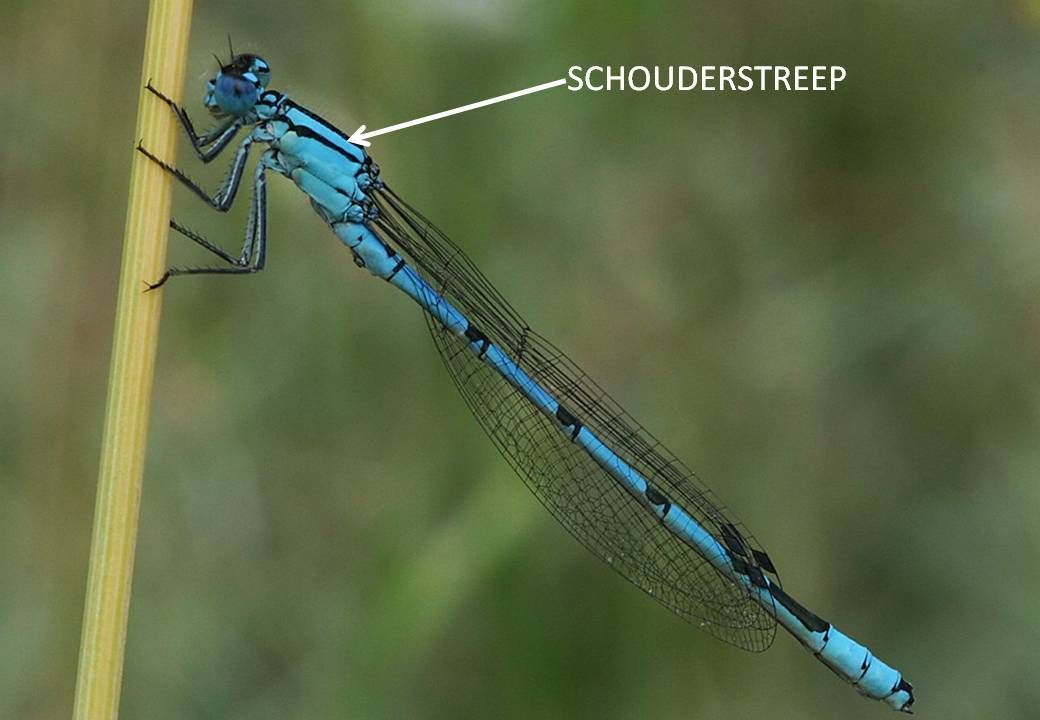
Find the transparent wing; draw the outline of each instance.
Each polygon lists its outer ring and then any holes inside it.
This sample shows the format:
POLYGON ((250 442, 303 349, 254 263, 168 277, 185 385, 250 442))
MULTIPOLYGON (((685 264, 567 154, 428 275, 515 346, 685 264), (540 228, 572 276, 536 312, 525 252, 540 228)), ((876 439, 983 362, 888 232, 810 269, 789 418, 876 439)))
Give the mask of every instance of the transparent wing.
MULTIPOLYGON (((623 576, 672 611, 724 641, 752 652, 769 648, 775 633, 775 619, 734 582, 658 521, 528 399, 430 315, 426 316, 430 332, 449 372, 467 404, 498 449, 539 500, 571 534, 623 576)), ((728 516, 705 485, 557 348, 534 332, 456 245, 418 212, 385 187, 374 194, 382 216, 373 223, 382 236, 410 259, 423 278, 574 414, 610 448, 693 517, 721 543, 744 556, 749 564, 775 573, 766 555, 740 522, 728 516)))

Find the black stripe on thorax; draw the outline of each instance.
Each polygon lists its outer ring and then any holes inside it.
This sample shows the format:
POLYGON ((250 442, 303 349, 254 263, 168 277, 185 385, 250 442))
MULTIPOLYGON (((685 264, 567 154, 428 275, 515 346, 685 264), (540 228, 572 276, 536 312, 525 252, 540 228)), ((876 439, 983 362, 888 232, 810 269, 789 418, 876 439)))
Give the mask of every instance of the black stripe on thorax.
POLYGON ((349 139, 344 133, 323 118, 290 100, 286 100, 283 105, 284 110, 282 116, 291 130, 299 136, 313 139, 342 155, 347 159, 357 164, 362 164, 364 157, 358 149, 359 155, 354 155, 350 150, 334 142, 324 135, 308 126, 293 122, 289 113, 295 111, 310 118, 331 134, 335 135, 342 139, 345 145, 350 146, 349 139))

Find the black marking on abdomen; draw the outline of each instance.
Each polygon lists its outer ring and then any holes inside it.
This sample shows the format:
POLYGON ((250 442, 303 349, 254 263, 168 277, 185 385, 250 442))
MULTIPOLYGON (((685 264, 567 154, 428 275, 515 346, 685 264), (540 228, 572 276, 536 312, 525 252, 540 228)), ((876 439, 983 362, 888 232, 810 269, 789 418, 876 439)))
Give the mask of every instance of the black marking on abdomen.
POLYGON ((751 583, 756 586, 762 588, 766 588, 769 584, 760 568, 739 557, 731 554, 729 557, 730 562, 735 572, 748 578, 751 583))
POLYGON ((478 357, 482 357, 485 355, 490 344, 490 341, 488 337, 471 323, 469 323, 464 333, 466 338, 472 343, 481 342, 481 348, 478 354, 478 357))
POLYGON ((728 523, 721 523, 718 527, 730 558, 738 572, 747 576, 758 587, 766 587, 766 582, 762 570, 769 572, 776 575, 776 570, 770 558, 764 551, 760 551, 750 547, 734 524, 728 523), (750 558, 748 553, 750 549, 750 558))
POLYGON ((406 266, 406 262, 402 257, 388 275, 384 279, 389 282, 398 272, 406 266))
POLYGON ((913 685, 901 677, 899 682, 893 687, 892 692, 905 691, 909 696, 909 700, 902 706, 901 710, 908 713, 912 712, 910 708, 914 703, 915 699, 913 693, 913 685))
POLYGON ((648 501, 654 506, 662 508, 661 513, 662 519, 667 515, 671 508, 671 503, 667 496, 657 489, 648 483, 644 494, 648 501))
POLYGON ((769 591, 775 600, 797 618, 801 624, 811 631, 823 633, 830 629, 829 623, 798 603, 775 584, 769 584, 769 591))
POLYGON ((565 408, 562 404, 558 404, 558 407, 555 416, 560 423, 566 427, 573 427, 571 434, 571 439, 575 440, 583 426, 572 413, 565 408))

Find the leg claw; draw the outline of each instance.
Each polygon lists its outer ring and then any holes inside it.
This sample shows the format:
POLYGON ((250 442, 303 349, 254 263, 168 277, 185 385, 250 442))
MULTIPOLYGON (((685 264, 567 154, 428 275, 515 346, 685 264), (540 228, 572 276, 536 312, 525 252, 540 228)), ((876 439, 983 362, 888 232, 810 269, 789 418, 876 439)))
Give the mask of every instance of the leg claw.
POLYGON ((170 274, 167 270, 162 276, 159 280, 154 283, 150 283, 146 281, 143 281, 146 287, 143 293, 147 293, 155 290, 161 287, 170 278, 170 274))

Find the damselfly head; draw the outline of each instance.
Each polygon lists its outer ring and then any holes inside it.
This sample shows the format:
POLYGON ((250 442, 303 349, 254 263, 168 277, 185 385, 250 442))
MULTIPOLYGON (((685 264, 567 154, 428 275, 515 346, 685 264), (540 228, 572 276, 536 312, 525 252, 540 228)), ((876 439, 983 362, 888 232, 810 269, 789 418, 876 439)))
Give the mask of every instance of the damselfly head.
POLYGON ((240 54, 233 57, 227 65, 222 65, 215 77, 207 83, 207 92, 204 102, 208 109, 215 114, 243 117, 251 112, 270 79, 270 66, 264 59, 252 54, 240 54))

